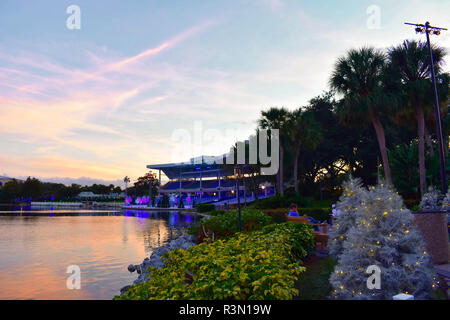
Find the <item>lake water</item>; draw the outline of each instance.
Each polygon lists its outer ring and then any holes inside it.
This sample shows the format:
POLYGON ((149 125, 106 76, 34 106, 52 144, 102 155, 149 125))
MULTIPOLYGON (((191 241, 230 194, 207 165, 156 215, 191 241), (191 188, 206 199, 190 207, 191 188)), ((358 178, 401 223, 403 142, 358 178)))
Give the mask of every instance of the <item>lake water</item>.
POLYGON ((130 264, 140 264, 144 258, 150 256, 153 250, 181 234, 182 230, 194 221, 194 217, 183 215, 177 212, 150 212, 133 210, 102 212, 71 210, 54 210, 30 212, 4 212, 11 209, 0 208, 0 299, 110 299, 119 294, 120 288, 131 283, 137 278, 137 274, 128 272, 126 267, 130 264), (78 265, 81 271, 81 289, 68 289, 66 283, 70 274, 66 272, 69 265, 78 265))

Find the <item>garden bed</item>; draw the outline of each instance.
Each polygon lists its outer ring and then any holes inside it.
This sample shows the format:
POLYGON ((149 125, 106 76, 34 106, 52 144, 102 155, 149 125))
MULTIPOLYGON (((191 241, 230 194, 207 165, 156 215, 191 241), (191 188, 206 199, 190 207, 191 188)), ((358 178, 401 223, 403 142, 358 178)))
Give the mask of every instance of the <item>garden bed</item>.
POLYGON ((306 269, 301 265, 301 261, 313 248, 313 236, 311 227, 305 224, 287 223, 269 225, 258 231, 237 234, 214 242, 209 244, 203 243, 185 250, 179 249, 171 251, 165 255, 165 266, 160 269, 150 268, 148 281, 130 287, 126 293, 115 299, 155 299, 159 300, 176 299, 291 299, 300 292, 293 286, 297 280, 306 269))

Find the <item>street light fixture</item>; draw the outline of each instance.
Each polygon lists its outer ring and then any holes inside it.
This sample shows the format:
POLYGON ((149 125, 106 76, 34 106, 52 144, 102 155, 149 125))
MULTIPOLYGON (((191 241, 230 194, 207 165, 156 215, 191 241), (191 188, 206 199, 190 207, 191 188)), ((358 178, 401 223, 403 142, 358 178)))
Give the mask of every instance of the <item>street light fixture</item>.
POLYGON ((241 178, 243 174, 243 170, 242 166, 236 166, 234 169, 234 174, 236 181, 236 190, 238 209, 238 229, 240 233, 242 230, 241 210, 240 199, 240 178, 241 178))
POLYGON ((411 25, 416 27, 415 29, 416 33, 426 33, 427 39, 427 45, 428 45, 431 64, 431 76, 433 84, 435 96, 435 114, 436 120, 438 141, 439 145, 440 162, 441 172, 442 188, 442 192, 444 195, 447 191, 445 164, 442 129, 440 109, 437 87, 435 74, 433 54, 429 35, 432 34, 436 35, 440 35, 441 31, 448 30, 445 28, 435 27, 431 26, 429 22, 424 23, 426 24, 422 24, 404 23, 407 25, 411 25))

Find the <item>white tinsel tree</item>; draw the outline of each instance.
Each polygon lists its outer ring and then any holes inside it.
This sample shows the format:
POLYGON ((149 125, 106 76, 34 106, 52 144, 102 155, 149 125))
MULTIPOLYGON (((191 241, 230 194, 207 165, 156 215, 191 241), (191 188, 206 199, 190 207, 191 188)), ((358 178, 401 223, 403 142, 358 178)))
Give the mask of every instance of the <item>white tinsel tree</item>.
POLYGON ((442 210, 448 211, 447 212, 447 224, 450 225, 450 192, 450 188, 449 188, 442 202, 442 210))
POLYGON ((441 208, 442 200, 443 197, 441 191, 432 186, 430 186, 428 192, 423 195, 421 202, 419 206, 421 211, 422 210, 438 210, 441 208))
POLYGON ((426 251, 422 236, 411 224, 413 217, 410 211, 404 207, 401 197, 385 185, 381 184, 368 190, 356 211, 355 225, 348 231, 343 250, 330 280, 333 290, 332 297, 339 299, 391 299, 395 295, 401 293, 411 294, 418 298, 426 298, 430 292, 433 284, 433 274, 430 257, 426 251), (368 289, 367 280, 370 275, 366 273, 367 267, 377 265, 381 270, 381 289, 368 289))
POLYGON ((449 210, 450 208, 450 188, 449 188, 442 202, 442 209, 447 210, 449 210))
POLYGON ((347 238, 347 234, 350 228, 354 226, 356 217, 356 211, 365 195, 366 190, 362 188, 362 181, 358 178, 351 177, 343 183, 343 192, 336 205, 336 207, 340 212, 339 216, 334 217, 333 224, 330 229, 329 234, 329 254, 336 258, 343 252, 343 243, 347 238))

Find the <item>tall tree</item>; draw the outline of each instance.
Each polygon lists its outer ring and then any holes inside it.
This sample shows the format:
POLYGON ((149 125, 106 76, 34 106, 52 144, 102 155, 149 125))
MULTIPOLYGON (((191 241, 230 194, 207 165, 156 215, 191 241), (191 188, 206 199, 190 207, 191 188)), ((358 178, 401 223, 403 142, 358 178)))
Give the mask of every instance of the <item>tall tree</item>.
MULTIPOLYGON (((433 105, 434 97, 432 84, 430 78, 432 65, 430 59, 427 43, 413 40, 405 40, 403 43, 389 50, 389 59, 391 66, 394 71, 393 75, 398 76, 402 84, 404 100, 403 107, 401 112, 406 116, 412 117, 416 119, 417 123, 419 166, 420 194, 424 195, 426 188, 425 146, 425 114, 428 114, 433 105)), ((445 52, 443 48, 435 46, 432 49, 436 72, 439 73, 440 67, 444 61, 445 52)))
POLYGON ((125 187, 126 195, 128 195, 128 183, 130 182, 130 178, 127 176, 125 176, 123 180, 125 184, 125 187))
POLYGON ((27 200, 31 200, 36 199, 40 197, 42 193, 42 186, 41 182, 37 179, 28 177, 23 184, 22 189, 22 196, 26 198, 27 200))
POLYGON ((293 147, 294 151, 293 179, 295 192, 298 192, 298 167, 300 152, 302 148, 314 150, 322 140, 321 126, 314 118, 313 112, 304 111, 300 108, 291 113, 289 121, 290 123, 290 128, 289 132, 290 136, 290 145, 293 147))
POLYGON ((20 184, 16 179, 12 179, 4 184, 2 188, 2 192, 6 200, 13 201, 14 201, 21 196, 22 191, 20 190, 22 189, 20 184))
POLYGON ((152 171, 148 172, 143 176, 139 177, 135 183, 134 184, 134 188, 138 190, 135 191, 139 194, 147 194, 147 192, 153 201, 155 199, 157 194, 158 194, 159 182, 155 172, 154 174, 152 171))
POLYGON ((339 93, 343 95, 343 102, 339 111, 342 120, 356 123, 370 121, 374 127, 377 137, 387 183, 391 184, 391 176, 388 158, 386 148, 386 143, 384 129, 380 119, 380 112, 384 109, 386 100, 384 99, 383 84, 386 61, 385 55, 379 50, 369 47, 362 47, 364 48, 350 50, 345 56, 338 59, 333 71, 330 81, 331 87, 339 93))
POLYGON ((279 129, 279 134, 280 138, 279 143, 279 149, 280 155, 279 159, 280 163, 279 162, 278 180, 277 178, 278 191, 280 195, 283 195, 283 176, 284 154, 284 146, 288 138, 288 123, 289 111, 283 107, 279 108, 273 107, 261 112, 261 117, 258 122, 261 129, 279 129))

